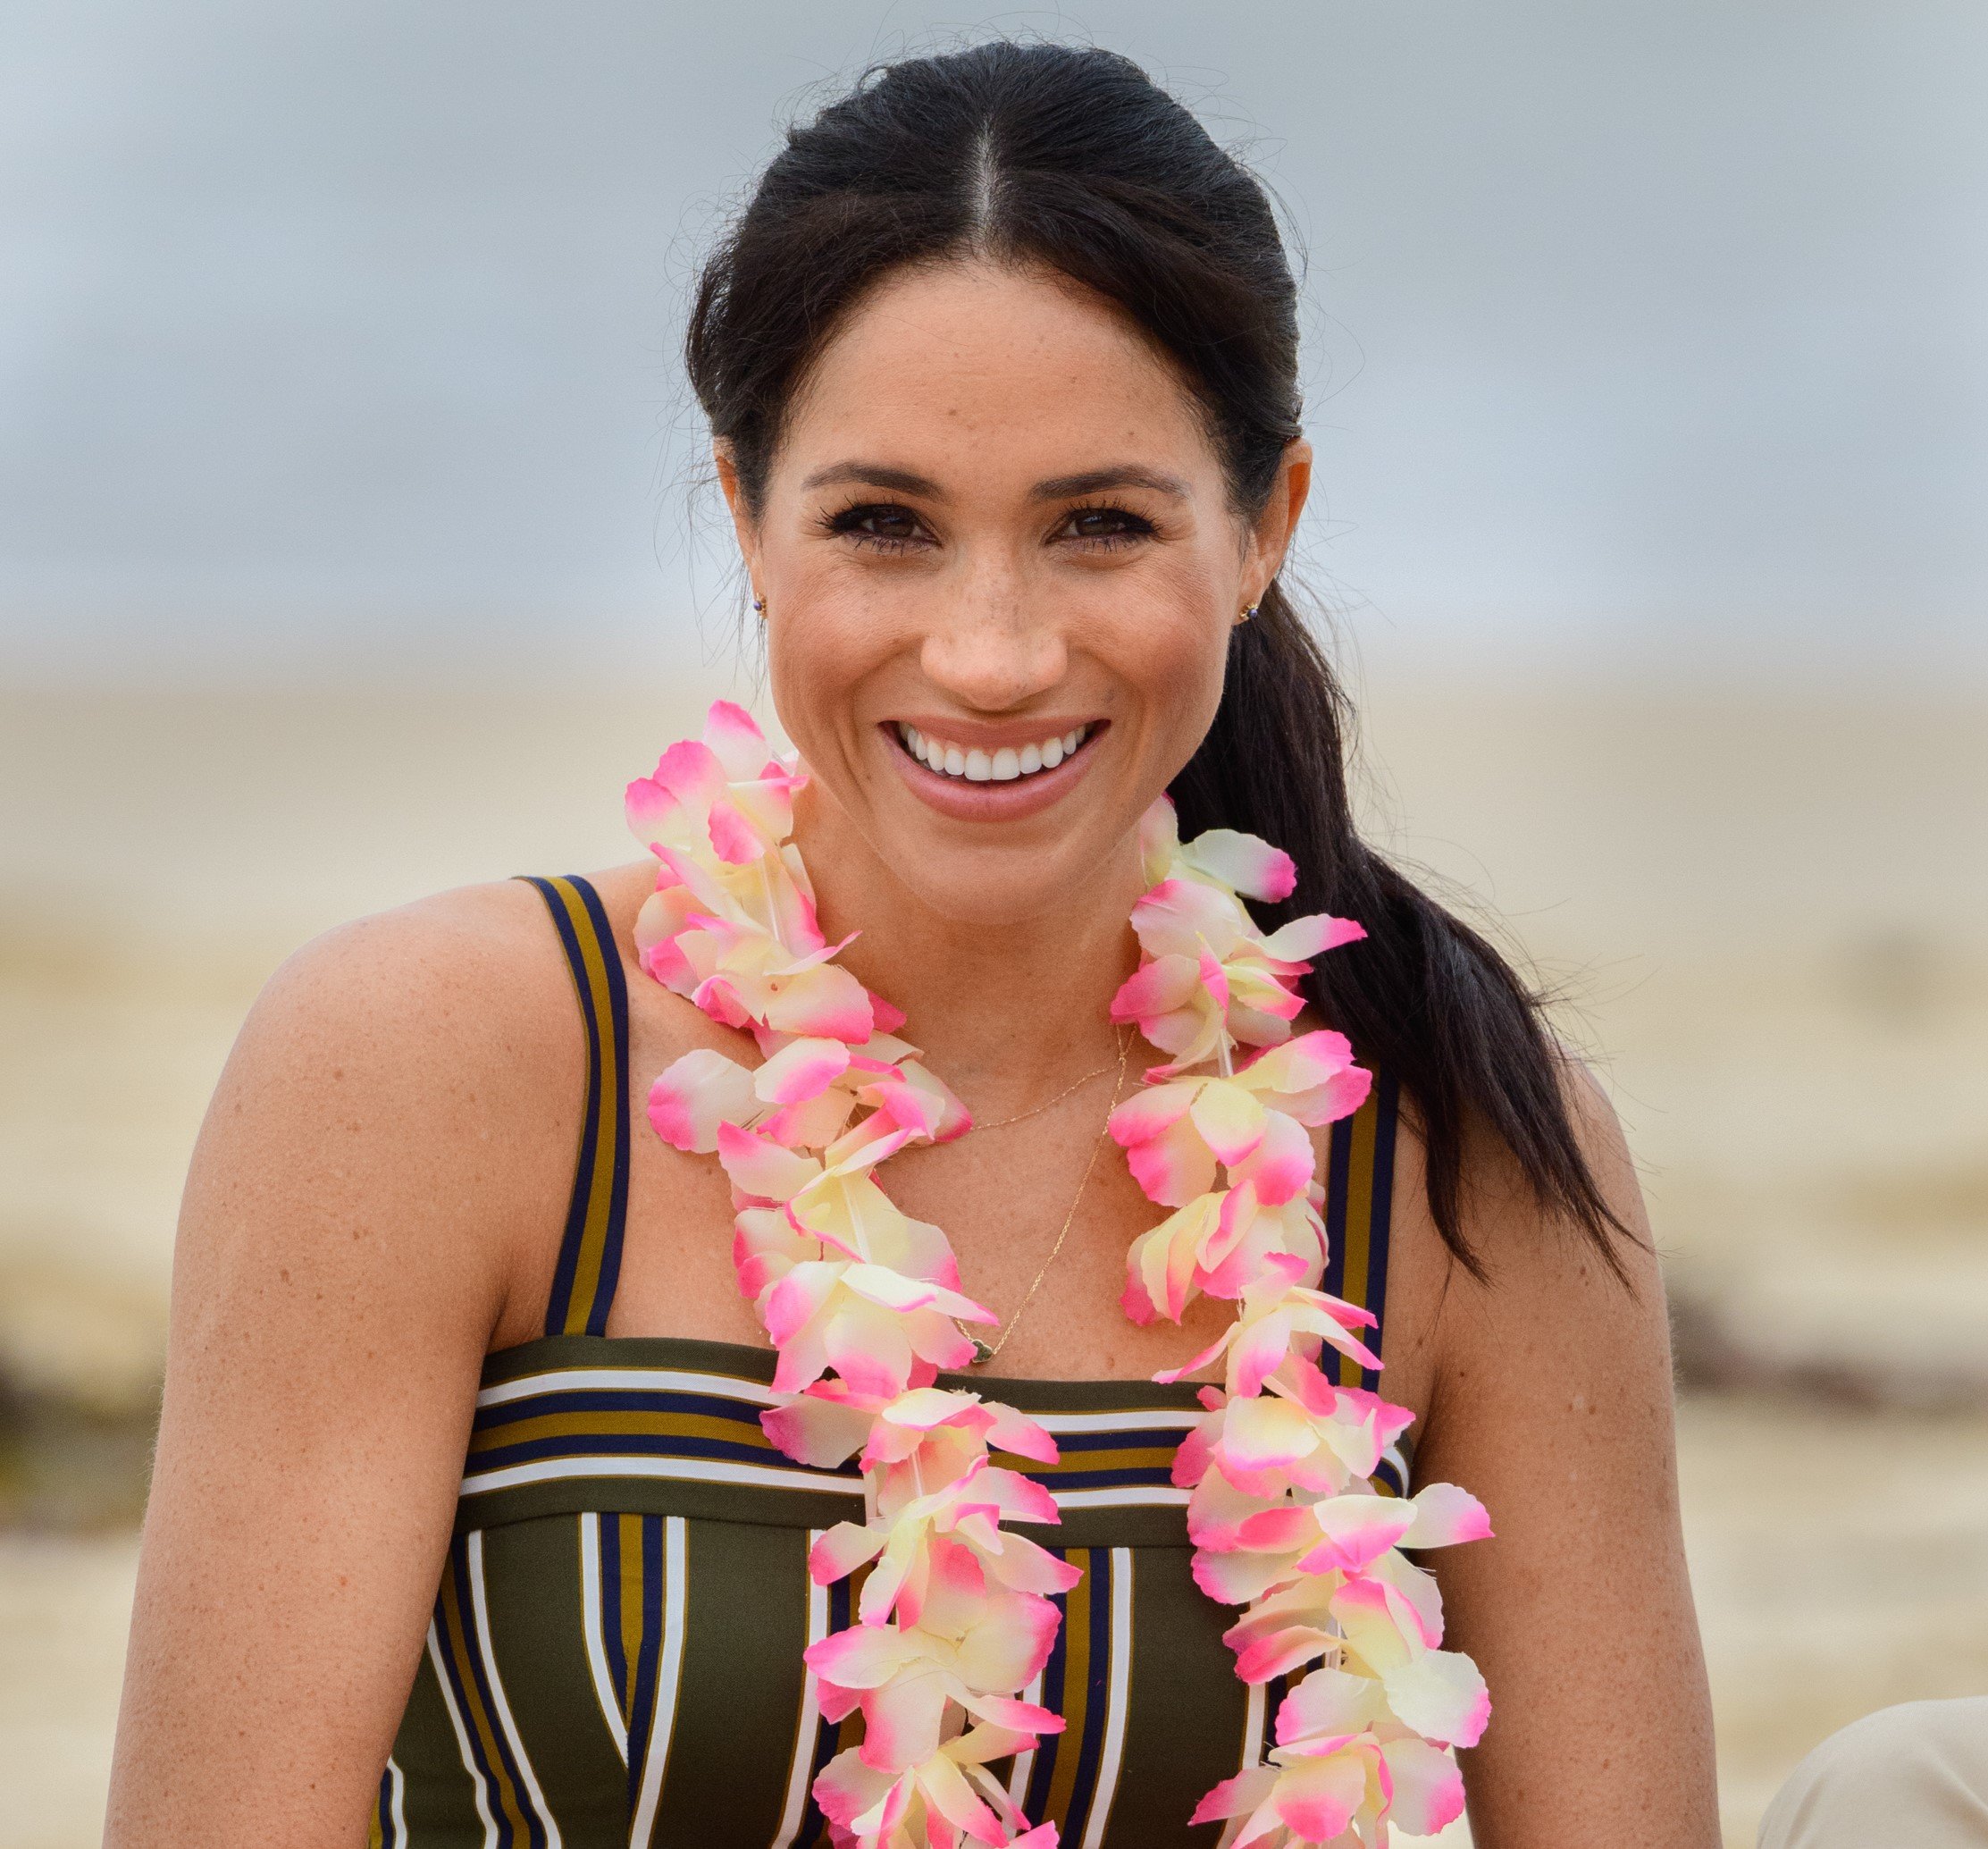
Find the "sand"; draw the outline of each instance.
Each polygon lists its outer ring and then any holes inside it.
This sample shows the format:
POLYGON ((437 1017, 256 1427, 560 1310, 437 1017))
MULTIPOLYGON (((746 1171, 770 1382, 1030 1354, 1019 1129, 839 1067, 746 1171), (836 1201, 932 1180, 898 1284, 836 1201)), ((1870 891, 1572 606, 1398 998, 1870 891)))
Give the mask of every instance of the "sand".
MULTIPOLYGON (((1578 1002, 1569 1030, 1594 1050, 1639 1154, 1697 1372, 1748 1389, 1686 1401, 1681 1449, 1692 1563, 1715 1682, 1729 1845, 1747 1844, 1768 1794, 1808 1745, 1874 1704, 1920 1695, 1988 1691, 1988 700, 1967 695, 1743 698, 1673 686, 1511 690, 1421 684, 1382 688, 1369 710, 1370 810, 1392 842, 1502 908, 1512 937, 1578 1002)), ((689 718, 688 693, 328 691, 285 694, 0 695, 0 1376, 13 1397, 14 1443, 1 1441, 0 1700, 0 1849, 78 1849, 95 1839, 131 1561, 132 1445, 156 1379, 176 1190, 205 1097, 247 1003, 288 947, 338 920, 466 879, 595 866, 623 857, 617 791, 689 718), (58 1436, 63 1469, 22 1458, 22 1421, 58 1436)))

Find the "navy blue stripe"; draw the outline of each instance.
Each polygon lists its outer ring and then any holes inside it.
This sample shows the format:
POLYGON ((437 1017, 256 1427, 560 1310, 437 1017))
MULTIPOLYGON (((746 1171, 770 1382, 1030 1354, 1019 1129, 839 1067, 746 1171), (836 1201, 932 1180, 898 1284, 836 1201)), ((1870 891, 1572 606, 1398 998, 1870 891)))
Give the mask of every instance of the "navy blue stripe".
MULTIPOLYGON (((1134 1433, 1116 1432, 1056 1433, 1056 1441, 1061 1453, 1092 1450, 1165 1450, 1170 1455, 1193 1428, 1190 1423, 1177 1428, 1141 1428, 1134 1433)), ((1011 1467, 1029 1473, 1052 1467, 1036 1466, 1032 1460, 1024 1459, 1011 1467)))
POLYGON ((597 1518, 600 1544, 600 1564, 603 1643, 615 1696, 625 1727, 628 1719, 630 1677, 623 1638, 621 1607, 621 1570, 620 1517, 615 1513, 601 1513, 597 1518))
MULTIPOLYGON (((1073 1595, 1087 1595, 1089 1574, 1071 1592, 1049 1595, 1059 1614, 1054 1641, 1043 1671, 1041 1705, 1058 1714, 1064 1712, 1069 1601, 1073 1595)), ((1043 1735, 1037 1744, 1022 1806, 1028 1820, 1043 1820, 1059 1753, 1063 1750, 1067 1735, 1043 1735)), ((1089 1565, 1092 1550, 1054 1550, 1062 1559, 1077 1565, 1078 1554, 1085 1556, 1083 1564, 1089 1565)))
POLYGON ((761 1407, 730 1398, 672 1390, 628 1388, 553 1390, 479 1408, 474 1426, 478 1432, 531 1418, 577 1413, 601 1412, 675 1413, 722 1418, 759 1430, 761 1407))
POLYGON ((553 1458, 620 1455, 695 1458, 776 1467, 819 1480, 839 1492, 860 1484, 860 1471, 852 1463, 832 1470, 801 1465, 770 1449, 687 1434, 575 1433, 479 1449, 470 1455, 468 1468, 471 1475, 514 1464, 553 1458))
MULTIPOLYGON (((474 1655, 474 1611, 466 1597, 466 1542, 459 1537, 451 1545, 441 1593, 438 1596, 435 1617, 440 1656, 472 1760, 490 1802, 490 1810, 497 1834, 499 1849, 513 1849, 516 1838, 499 1791, 499 1776, 487 1759, 473 1710, 474 1706, 451 1642, 445 1605, 449 1587, 453 1583, 465 1648, 474 1655)), ((497 1732, 493 1715, 486 1705, 485 1713, 491 1719, 493 1736, 497 1732)))
MULTIPOLYGON (((841 1724, 818 1717, 809 1776, 809 1796, 794 1840, 797 1849, 810 1849, 826 1840, 829 1826, 813 1794, 813 1784, 838 1752, 841 1724)), ((827 1635, 835 1635, 848 1629, 853 1618, 852 1578, 846 1577, 833 1584, 828 1590, 827 1635)))
MULTIPOLYGON (((1330 1133, 1326 1205, 1324 1217, 1328 1246, 1327 1260, 1321 1287, 1326 1293, 1338 1299, 1344 1296, 1346 1231, 1352 1155, 1352 1116, 1335 1121, 1330 1133)), ((1338 1377, 1330 1353, 1322 1363, 1330 1378, 1337 1381, 1338 1377)))
MULTIPOLYGON (((1400 1083, 1390 1072, 1380 1071, 1376 1079, 1376 1115, 1371 1198, 1367 1299, 1365 1306, 1377 1320, 1368 1337, 1369 1345, 1377 1355, 1381 1353, 1381 1335, 1388 1280, 1392 1187, 1400 1083)), ((1380 1372, 1369 1368, 1362 1371, 1362 1383, 1369 1391, 1379 1390, 1380 1372)))
POLYGON ((574 1183, 545 1323, 546 1334, 552 1337, 565 1333, 585 1229, 598 1148, 601 1100, 602 1047, 585 962, 568 910, 554 881, 529 875, 529 882, 540 892, 555 925, 576 991, 587 1039, 588 1070, 585 1105, 574 1183))
POLYGON ((664 1517, 653 1516, 640 1517, 642 1602, 640 1643, 634 1690, 629 1715, 628 1792, 631 1807, 639 1801, 657 1698, 662 1633, 664 1517))
POLYGON ((377 1814, 381 1836, 381 1849, 400 1849, 401 1839, 396 1830, 392 1814, 392 1768, 390 1761, 390 1766, 382 1773, 377 1799, 377 1814))
MULTIPOLYGON (((589 881, 575 875, 568 880, 578 893, 594 929, 608 993, 612 1044, 604 1052, 613 1060, 617 1076, 618 1118, 615 1133, 608 1207, 596 1288, 586 1326, 588 1335, 605 1336, 608 1314, 617 1285, 625 1225, 630 1163, 629 1034, 627 994, 621 957, 601 900, 589 881)), ((591 1017, 591 984, 587 990, 591 1017)))
MULTIPOLYGON (((483 1710, 518 1809, 524 1815, 531 1849, 545 1849, 548 1839, 543 1822, 529 1795, 525 1780, 501 1720, 493 1686, 491 1666, 485 1661, 475 1629, 474 1600, 466 1605, 459 1594, 458 1606, 462 1612, 464 1640, 483 1710)), ((465 1536, 454 1544, 464 1552, 465 1567, 458 1583, 467 1590, 466 1552, 467 1542, 465 1536)))
POLYGON ((1090 1569, 1086 1581, 1090 1604, 1088 1660, 1084 1725, 1076 1774, 1066 1819, 1059 1833, 1067 1842, 1080 1842, 1095 1800, 1107 1713, 1113 1641, 1111 1618, 1114 1563, 1111 1548, 1091 1549, 1090 1569))

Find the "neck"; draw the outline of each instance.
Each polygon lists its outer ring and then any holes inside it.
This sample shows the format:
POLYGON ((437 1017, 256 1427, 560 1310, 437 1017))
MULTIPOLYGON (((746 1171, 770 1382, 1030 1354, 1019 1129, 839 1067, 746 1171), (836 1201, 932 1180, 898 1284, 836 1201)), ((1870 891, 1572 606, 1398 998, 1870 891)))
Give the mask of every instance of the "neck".
POLYGON ((978 1114, 1012 1110, 1116 1055, 1120 1030, 1109 1021, 1109 1001, 1139 961, 1128 914, 1143 887, 1136 842, 1130 836, 1103 873, 1036 916, 994 924, 951 918, 936 911, 896 876, 831 798, 812 785, 797 802, 795 834, 815 888, 822 928, 831 942, 860 933, 837 961, 910 1017, 901 1033, 923 1049, 935 1072, 960 1086, 978 1114))

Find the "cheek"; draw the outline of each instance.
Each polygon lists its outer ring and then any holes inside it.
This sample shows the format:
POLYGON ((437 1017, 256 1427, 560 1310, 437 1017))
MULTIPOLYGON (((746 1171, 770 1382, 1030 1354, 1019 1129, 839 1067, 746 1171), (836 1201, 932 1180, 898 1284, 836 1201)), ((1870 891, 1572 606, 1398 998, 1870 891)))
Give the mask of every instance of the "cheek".
POLYGON ((1230 632, 1229 622, 1197 585, 1197 594, 1179 600, 1155 600, 1099 637, 1099 651, 1112 678, 1136 695, 1148 749, 1153 756, 1171 760, 1169 776, 1190 756, 1212 720, 1221 693, 1230 632))

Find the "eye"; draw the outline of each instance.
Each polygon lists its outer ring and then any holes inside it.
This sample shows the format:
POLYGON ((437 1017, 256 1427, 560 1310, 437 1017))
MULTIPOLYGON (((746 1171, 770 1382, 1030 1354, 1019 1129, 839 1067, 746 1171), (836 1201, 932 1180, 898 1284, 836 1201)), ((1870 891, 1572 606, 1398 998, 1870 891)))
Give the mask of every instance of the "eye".
POLYGON ((857 542, 884 551, 903 551, 930 541, 932 536, 914 511, 898 503, 860 503, 844 508, 830 517, 825 523, 828 533, 851 536, 857 542))
POLYGON ((1088 550, 1111 550, 1153 535, 1156 530, 1152 522, 1128 508, 1102 503, 1071 509, 1053 536, 1076 542, 1088 550))

